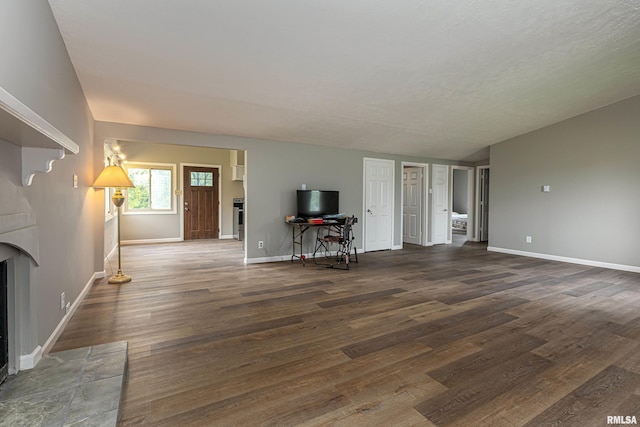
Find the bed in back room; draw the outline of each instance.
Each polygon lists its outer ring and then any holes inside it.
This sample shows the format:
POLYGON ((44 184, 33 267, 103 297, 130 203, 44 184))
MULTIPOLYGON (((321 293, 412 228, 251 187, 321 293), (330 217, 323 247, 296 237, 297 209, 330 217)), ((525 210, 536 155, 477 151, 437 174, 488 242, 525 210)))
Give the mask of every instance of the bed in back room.
POLYGON ((467 230, 467 222, 468 214, 461 214, 453 211, 452 216, 452 227, 454 230, 465 231, 467 230))

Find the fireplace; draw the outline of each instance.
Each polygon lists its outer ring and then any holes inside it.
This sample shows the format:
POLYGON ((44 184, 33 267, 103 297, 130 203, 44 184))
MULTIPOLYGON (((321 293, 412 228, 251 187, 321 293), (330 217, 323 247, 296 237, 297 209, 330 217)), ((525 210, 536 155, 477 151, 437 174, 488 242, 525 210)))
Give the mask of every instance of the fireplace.
POLYGON ((7 291, 8 290, 7 283, 7 262, 3 260, 0 264, 0 385, 7 378, 8 372, 9 357, 8 344, 8 314, 7 291))
POLYGON ((42 356, 42 347, 38 344, 36 286, 34 273, 39 263, 39 246, 38 229, 35 216, 31 207, 18 187, 0 174, 0 214, 0 257, 2 286, 0 308, 0 362, 0 366, 5 366, 10 376, 22 370, 34 368, 42 356))

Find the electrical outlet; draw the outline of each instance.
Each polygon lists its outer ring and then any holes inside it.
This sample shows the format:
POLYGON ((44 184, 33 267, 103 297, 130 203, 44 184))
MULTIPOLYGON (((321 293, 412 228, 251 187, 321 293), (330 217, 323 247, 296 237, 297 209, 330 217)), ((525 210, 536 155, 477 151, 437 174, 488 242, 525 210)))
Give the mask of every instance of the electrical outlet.
POLYGON ((65 294, 63 291, 60 296, 60 309, 63 310, 65 309, 65 304, 66 297, 65 299, 65 294))
POLYGON ((532 236, 526 236, 525 239, 525 243, 530 244, 532 243, 532 236))
POLYGON ((65 306, 65 314, 68 314, 70 311, 71 306, 70 302, 67 302, 65 306))
POLYGON ((258 249, 263 249, 264 247, 264 243, 263 241, 259 241, 258 244, 258 249))

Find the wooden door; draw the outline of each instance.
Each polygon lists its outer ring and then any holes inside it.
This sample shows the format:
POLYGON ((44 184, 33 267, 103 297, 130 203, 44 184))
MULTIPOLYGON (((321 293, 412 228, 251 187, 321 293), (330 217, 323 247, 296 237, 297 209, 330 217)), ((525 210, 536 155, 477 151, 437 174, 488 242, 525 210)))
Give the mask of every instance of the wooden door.
POLYGON ((364 169, 365 177, 365 222, 364 226, 365 230, 365 251, 374 251, 391 249, 392 245, 393 229, 394 175, 394 161, 374 159, 365 159, 364 169))
POLYGON ((219 172, 217 168, 196 167, 192 166, 185 166, 183 171, 184 217, 184 240, 219 238, 219 172))

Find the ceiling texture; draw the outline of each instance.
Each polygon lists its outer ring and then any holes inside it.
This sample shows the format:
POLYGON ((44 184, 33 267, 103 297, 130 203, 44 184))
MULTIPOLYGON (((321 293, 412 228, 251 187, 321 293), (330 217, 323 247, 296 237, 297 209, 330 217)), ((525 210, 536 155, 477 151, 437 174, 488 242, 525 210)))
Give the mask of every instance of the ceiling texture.
POLYGON ((640 93, 640 0, 322 0, 48 0, 95 120, 195 131, 454 160, 474 161, 487 158, 489 145, 604 106, 640 93))

